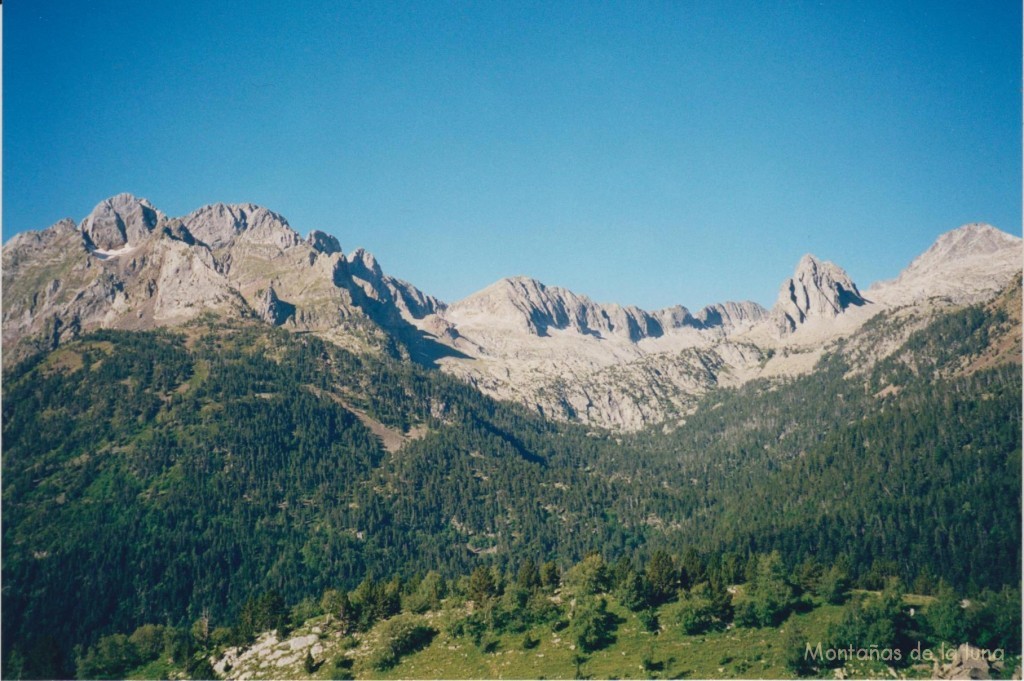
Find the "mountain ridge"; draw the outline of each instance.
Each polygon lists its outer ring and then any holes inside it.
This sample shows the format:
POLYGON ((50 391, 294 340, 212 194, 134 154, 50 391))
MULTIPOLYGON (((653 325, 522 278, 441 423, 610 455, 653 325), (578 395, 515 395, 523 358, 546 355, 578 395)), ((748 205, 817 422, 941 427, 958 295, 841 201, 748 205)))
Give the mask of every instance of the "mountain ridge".
POLYGON ((3 337, 6 364, 36 347, 52 347, 91 328, 139 329, 183 324, 205 313, 257 318, 292 331, 315 333, 350 350, 394 354, 452 373, 494 397, 518 401, 545 415, 628 431, 683 416, 695 398, 717 385, 735 385, 759 376, 790 376, 811 370, 825 346, 849 334, 877 312, 903 305, 923 307, 976 302, 992 296, 1020 269, 1021 240, 987 225, 970 224, 944 234, 893 280, 876 283, 863 293, 842 267, 807 253, 780 287, 776 302, 770 310, 750 301, 714 303, 694 313, 682 304, 649 312, 636 306, 596 302, 587 296, 525 276, 503 278, 451 305, 386 272, 373 254, 360 247, 345 254, 337 237, 315 229, 303 237, 282 215, 254 203, 207 204, 180 218, 166 216, 147 200, 122 193, 101 201, 80 223, 66 218, 41 231, 19 233, 3 246, 4 286, 3 337))

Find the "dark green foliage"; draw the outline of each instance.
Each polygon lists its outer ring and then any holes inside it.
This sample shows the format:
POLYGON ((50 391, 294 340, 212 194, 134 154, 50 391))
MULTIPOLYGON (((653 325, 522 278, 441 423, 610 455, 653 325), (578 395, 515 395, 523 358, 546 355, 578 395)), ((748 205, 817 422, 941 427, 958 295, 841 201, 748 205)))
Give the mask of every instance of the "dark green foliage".
POLYGON ((942 582, 939 587, 935 602, 929 605, 926 612, 927 621, 936 642, 944 642, 956 645, 966 641, 967 623, 967 616, 961 604, 961 599, 948 584, 942 582))
POLYGON ((320 608, 328 617, 328 623, 335 624, 344 634, 349 632, 356 626, 358 615, 348 595, 344 590, 328 589, 323 594, 320 601, 320 608))
POLYGON ((844 610, 842 621, 830 628, 828 634, 829 645, 836 650, 850 647, 867 649, 875 645, 879 650, 899 651, 900 660, 893 658, 893 662, 906 664, 910 662, 909 650, 922 639, 902 600, 903 588, 898 579, 890 579, 880 598, 870 594, 849 602, 844 610))
POLYGON ((592 652, 605 647, 614 641, 614 633, 618 623, 616 616, 607 610, 607 600, 602 597, 582 597, 577 600, 576 608, 570 621, 569 628, 569 634, 582 652, 592 652))
POLYGON ((845 572, 841 567, 833 565, 821 572, 815 585, 815 593, 826 602, 832 604, 842 604, 845 600, 848 594, 849 588, 848 578, 845 572))
POLYGON ((759 557, 755 574, 748 586, 746 597, 736 608, 736 623, 744 626, 759 627, 774 626, 786 617, 794 603, 793 589, 787 580, 786 572, 780 556, 776 551, 759 557))
POLYGON ((618 599, 623 605, 632 611, 636 612, 648 607, 650 603, 647 584, 644 576, 630 569, 622 579, 615 592, 618 599))
POLYGON ((1021 592, 1019 587, 1005 586, 997 592, 986 588, 975 598, 970 599, 970 603, 966 609, 967 624, 964 638, 978 646, 992 650, 1000 648, 1010 654, 1021 654, 1021 592))
POLYGON ((637 612, 637 617, 644 630, 650 633, 658 633, 660 630, 660 622, 656 612, 652 609, 645 609, 637 612))
POLYGON ((349 598, 357 628, 361 631, 368 631, 376 622, 400 613, 400 581, 394 579, 386 583, 367 576, 349 596, 349 598))
POLYGON ((594 553, 587 556, 568 571, 564 578, 565 587, 577 596, 585 596, 606 593, 611 585, 611 577, 607 566, 600 554, 594 553))
POLYGON ((533 559, 527 558, 521 565, 517 574, 517 584, 521 587, 528 590, 532 590, 540 588, 541 584, 541 578, 540 571, 533 559))
POLYGON ((561 573, 557 564, 553 561, 548 561, 541 566, 540 575, 542 587, 551 592, 560 586, 561 582, 561 573))
POLYGON ((441 600, 446 597, 448 589, 446 580, 437 571, 430 571, 423 578, 417 586, 415 591, 407 597, 406 608, 412 612, 421 614, 429 610, 440 608, 441 600))
POLYGON ((808 641, 805 634, 793 621, 787 624, 787 629, 783 643, 783 649, 784 661, 786 668, 798 677, 808 676, 814 673, 814 666, 807 652, 808 641))
POLYGON ((239 616, 234 632, 234 639, 240 643, 248 643, 254 640, 261 632, 269 630, 278 630, 280 638, 286 635, 289 622, 289 611, 282 596, 277 591, 269 591, 255 598, 251 597, 246 601, 239 616))
MULTIPOLYGON (((1020 369, 1011 365, 958 377, 962 354, 980 346, 972 342, 936 363, 929 359, 933 330, 930 326, 915 334, 914 341, 864 376, 847 375, 850 367, 840 355, 827 355, 814 374, 777 384, 756 381, 734 391, 717 391, 683 426, 668 436, 644 432, 633 444, 644 451, 635 460, 648 467, 664 466, 666 480, 695 480, 683 529, 706 556, 742 548, 748 553, 779 550, 788 565, 798 565, 812 556, 825 565, 836 564, 845 555, 850 581, 880 589, 887 575, 913 581, 925 567, 965 592, 1017 582, 1021 564, 1019 507, 998 501, 1020 497, 1020 369), (962 550, 956 537, 972 537, 971 551, 962 550), (899 394, 875 396, 888 386, 898 387, 899 394)), ((947 329, 999 325, 997 318, 974 308, 953 313, 934 332, 946 345, 953 343, 947 329)))
POLYGON ((688 589, 695 585, 700 583, 707 578, 707 569, 704 560, 698 551, 693 546, 689 546, 684 550, 680 560, 678 572, 679 576, 680 586, 688 589))
POLYGON ((713 627, 715 622, 712 616, 712 605, 710 600, 698 594, 687 593, 679 599, 673 613, 675 621, 685 634, 692 635, 704 633, 713 627))
POLYGON ((167 628, 161 625, 146 624, 139 627, 129 636, 129 641, 134 648, 138 657, 141 662, 148 662, 156 659, 165 651, 166 643, 166 632, 167 628))
POLYGON ((216 673, 206 655, 200 655, 192 660, 188 667, 189 678, 198 681, 207 681, 218 678, 216 673))
POLYGON ((706 582, 698 585, 686 592, 680 594, 678 602, 667 609, 666 616, 685 633, 690 635, 701 634, 713 629, 724 629, 730 620, 732 613, 731 600, 728 593, 721 589, 714 589, 706 582))
POLYGON ((488 567, 480 566, 475 569, 470 576, 467 596, 476 603, 482 604, 497 595, 497 587, 492 572, 488 567))
POLYGON ((80 679, 118 679, 126 677, 127 672, 139 664, 141 660, 137 650, 128 637, 122 634, 114 634, 103 637, 78 660, 76 676, 80 679))
POLYGON ((303 668, 307 674, 311 674, 315 672, 318 667, 312 655, 311 651, 308 650, 303 662, 303 668))
POLYGON ((656 607, 674 598, 680 586, 679 572, 672 557, 662 549, 654 552, 647 564, 645 572, 648 600, 650 605, 656 607))

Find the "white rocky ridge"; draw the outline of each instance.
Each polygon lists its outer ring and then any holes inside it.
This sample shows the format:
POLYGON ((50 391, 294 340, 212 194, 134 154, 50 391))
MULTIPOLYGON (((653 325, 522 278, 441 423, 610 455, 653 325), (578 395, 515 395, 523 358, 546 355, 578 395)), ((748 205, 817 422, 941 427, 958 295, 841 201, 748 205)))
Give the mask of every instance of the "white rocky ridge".
POLYGON ((356 351, 381 351, 390 335, 415 360, 440 367, 494 396, 519 401, 551 417, 628 430, 684 417, 699 395, 717 386, 738 384, 756 377, 786 376, 809 371, 831 342, 854 334, 865 321, 881 311, 900 309, 900 314, 921 317, 936 306, 974 302, 990 298, 1021 272, 1021 240, 987 225, 968 225, 943 235, 894 280, 873 285, 863 294, 840 266, 806 255, 783 285, 771 312, 752 302, 713 303, 694 314, 681 305, 651 312, 632 306, 597 303, 585 296, 526 277, 505 278, 451 306, 386 273, 372 254, 359 248, 346 255, 336 237, 314 229, 304 240, 281 215, 255 204, 216 204, 202 207, 182 218, 169 218, 145 200, 122 194, 102 202, 80 223, 65 219, 43 231, 18 234, 3 247, 3 361, 10 363, 41 343, 50 347, 85 330, 102 327, 137 329, 185 323, 205 312, 255 318, 290 330, 311 332, 356 351))

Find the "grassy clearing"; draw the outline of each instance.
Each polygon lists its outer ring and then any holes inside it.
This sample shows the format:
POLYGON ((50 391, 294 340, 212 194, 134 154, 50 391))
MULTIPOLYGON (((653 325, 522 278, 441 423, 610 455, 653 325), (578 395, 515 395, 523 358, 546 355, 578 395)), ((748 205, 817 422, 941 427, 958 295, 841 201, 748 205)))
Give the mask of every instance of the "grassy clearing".
POLYGON ((525 633, 486 637, 480 648, 465 638, 453 639, 442 633, 424 650, 405 657, 397 666, 385 672, 366 671, 358 677, 378 679, 419 678, 522 678, 573 679, 577 673, 588 678, 790 678, 794 675, 786 668, 784 658, 785 637, 789 626, 797 625, 808 640, 823 639, 828 626, 839 618, 841 610, 838 606, 821 606, 808 613, 794 615, 779 628, 752 629, 738 628, 696 636, 687 636, 676 626, 664 621, 658 634, 647 632, 635 614, 611 600, 608 608, 620 619, 613 644, 601 650, 580 657, 565 632, 553 632, 546 626, 536 627, 525 633), (527 638, 538 641, 536 647, 524 649, 523 641, 527 638))

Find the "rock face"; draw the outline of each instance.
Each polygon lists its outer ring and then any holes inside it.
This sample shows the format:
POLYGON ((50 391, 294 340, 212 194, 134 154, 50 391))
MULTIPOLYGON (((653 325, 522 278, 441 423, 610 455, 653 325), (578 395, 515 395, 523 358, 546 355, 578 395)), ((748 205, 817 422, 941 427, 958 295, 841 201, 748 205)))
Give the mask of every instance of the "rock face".
POLYGON ((527 277, 515 277, 501 280, 487 288, 451 306, 445 318, 459 326, 507 327, 538 337, 549 336, 552 332, 566 330, 597 338, 616 338, 635 343, 644 339, 661 337, 670 329, 699 325, 685 307, 677 306, 651 314, 637 307, 612 304, 599 304, 586 297, 558 287, 549 287, 538 281, 527 277))
POLYGON ((234 244, 236 240, 276 247, 283 250, 297 245, 303 241, 283 217, 263 207, 252 204, 226 205, 221 203, 202 207, 181 220, 194 236, 212 249, 217 250, 234 244))
POLYGON ((295 306, 280 300, 277 295, 273 286, 270 286, 258 300, 257 312, 264 321, 275 326, 279 326, 283 324, 295 314, 295 306))
POLYGON ((821 261, 808 253, 800 261, 793 276, 784 282, 771 315, 776 327, 781 334, 791 333, 811 319, 830 319, 838 316, 851 306, 859 306, 867 303, 854 283, 843 269, 828 261, 821 261))
POLYGON ((715 304, 705 307, 696 315, 696 319, 702 328, 719 328, 727 333, 749 328, 766 318, 767 312, 763 307, 753 301, 730 302, 715 304))
MULTIPOLYGON (((989 299, 1021 273, 1021 240, 986 225, 968 225, 943 235, 894 280, 874 285, 865 297, 842 268, 809 255, 801 259, 770 312, 754 302, 719 302, 694 313, 680 305, 651 312, 632 306, 598 303, 585 296, 526 277, 505 278, 451 306, 388 274, 372 254, 360 248, 346 255, 336 237, 314 230, 304 240, 281 215, 255 204, 213 204, 179 218, 170 218, 144 200, 123 193, 102 202, 79 224, 67 218, 44 230, 15 235, 3 248, 3 358, 8 365, 38 346, 52 347, 82 332, 99 327, 138 329, 181 324, 207 312, 253 318, 299 332, 311 332, 358 352, 391 352, 444 370, 499 398, 515 400, 549 416, 628 431, 685 417, 700 395, 718 386, 736 385, 755 377, 789 376, 810 370, 829 343, 852 335, 872 315, 881 311, 963 303, 989 299)), ((895 349, 897 339, 862 341, 859 367, 895 349)))

